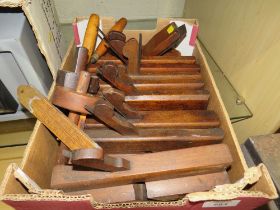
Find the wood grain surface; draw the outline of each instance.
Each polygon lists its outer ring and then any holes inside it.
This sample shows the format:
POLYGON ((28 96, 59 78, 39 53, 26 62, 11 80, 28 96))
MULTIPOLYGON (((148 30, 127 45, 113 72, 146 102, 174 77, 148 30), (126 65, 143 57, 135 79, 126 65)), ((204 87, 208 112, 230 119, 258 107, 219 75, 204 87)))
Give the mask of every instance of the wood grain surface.
POLYGON ((183 195, 194 192, 198 192, 207 191, 213 189, 215 186, 230 183, 228 175, 226 171, 219 172, 200 175, 190 176, 173 179, 162 180, 156 181, 146 182, 147 198, 151 199, 164 201, 177 199, 179 195, 183 195))
POLYGON ((100 146, 93 141, 72 122, 61 112, 55 107, 38 91, 30 86, 26 85, 21 85, 23 86, 19 86, 17 93, 18 94, 18 98, 22 105, 26 108, 40 121, 69 148, 72 150, 76 149, 87 148, 95 148, 100 149, 100 146))
MULTIPOLYGON (((137 128, 169 128, 167 129, 174 128, 209 128, 218 127, 220 124, 218 117, 214 111, 206 110, 175 110, 171 111, 139 111, 137 112, 139 116, 133 119, 125 118, 137 128)), ((106 126, 102 123, 93 118, 88 118, 86 121, 86 128, 105 128, 106 126)))
POLYGON ((133 155, 117 155, 118 157, 122 157, 130 161, 130 170, 114 172, 86 171, 73 170, 72 166, 64 165, 58 165, 54 167, 51 182, 51 187, 55 189, 61 189, 65 191, 84 190, 94 188, 107 187, 116 185, 129 184, 135 182, 153 181, 171 178, 176 178, 188 175, 195 175, 221 171, 228 167, 232 162, 232 158, 228 147, 224 144, 218 144, 212 145, 191 148, 154 153, 150 153, 133 155))
POLYGON ((150 95, 126 95, 125 98, 125 103, 129 105, 132 108, 136 110, 142 111, 159 110, 174 110, 197 109, 206 109, 208 104, 208 101, 210 96, 208 91, 204 90, 188 90, 190 91, 185 91, 181 94, 174 95, 170 94, 150 95))
POLYGON ((122 135, 115 131, 110 129, 92 129, 90 130, 86 129, 85 132, 97 142, 103 149, 105 153, 122 153, 120 154, 129 153, 137 153, 154 152, 185 148, 206 145, 212 144, 221 143, 224 137, 224 133, 222 129, 218 128, 214 128, 210 129, 174 129, 170 130, 166 129, 145 129, 144 132, 142 130, 138 130, 139 135, 122 135))

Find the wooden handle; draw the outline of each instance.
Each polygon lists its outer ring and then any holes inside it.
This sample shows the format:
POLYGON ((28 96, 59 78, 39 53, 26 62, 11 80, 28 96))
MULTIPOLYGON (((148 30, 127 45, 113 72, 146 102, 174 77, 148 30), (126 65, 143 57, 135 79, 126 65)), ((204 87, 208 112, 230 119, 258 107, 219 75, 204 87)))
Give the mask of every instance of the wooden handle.
POLYGON ((121 18, 120 18, 110 30, 111 31, 117 31, 122 32, 124 29, 127 23, 127 19, 123 17, 121 18))
POLYGON ((98 31, 99 23, 99 16, 95 14, 92 14, 89 19, 85 34, 83 44, 82 46, 88 49, 88 62, 89 62, 95 48, 98 31))
MULTIPOLYGON (((107 48, 106 43, 103 39, 100 44, 98 46, 94 54, 93 55, 92 62, 96 62, 99 58, 100 57, 103 55, 107 52, 107 48)), ((109 31, 109 32, 112 31, 117 31, 122 32, 124 29, 127 23, 127 19, 126 18, 122 18, 118 20, 115 24, 109 31)))
POLYGON ((53 133, 68 147, 72 150, 87 148, 94 148, 102 150, 102 148, 92 140, 73 123, 61 112, 54 106, 38 91, 34 88, 28 85, 22 85, 18 87, 17 92, 18 98, 22 105, 27 109, 40 121, 53 133))

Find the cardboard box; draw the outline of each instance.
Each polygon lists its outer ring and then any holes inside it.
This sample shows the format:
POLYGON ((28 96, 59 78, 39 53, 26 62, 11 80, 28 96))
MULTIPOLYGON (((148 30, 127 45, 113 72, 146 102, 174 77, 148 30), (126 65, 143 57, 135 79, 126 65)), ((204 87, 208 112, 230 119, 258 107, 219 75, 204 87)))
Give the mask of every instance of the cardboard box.
POLYGON ((21 8, 28 20, 31 26, 37 40, 39 49, 44 56, 52 74, 55 78, 56 73, 60 66, 66 51, 65 41, 64 40, 59 27, 59 23, 56 17, 56 13, 53 2, 52 0, 0 0, 0 7, 21 8))
MULTIPOLYGON (((37 122, 26 149, 22 163, 20 168, 44 190, 37 189, 35 185, 27 179, 24 183, 25 186, 16 179, 14 175, 17 171, 17 167, 14 163, 8 167, 4 178, 1 185, 0 192, 1 199, 6 203, 18 209, 50 210, 57 209, 81 209, 86 210, 111 208, 116 209, 128 208, 135 209, 150 209, 154 208, 161 209, 199 209, 208 208, 231 209, 252 209, 267 203, 269 200, 277 197, 277 193, 270 176, 265 166, 261 164, 257 167, 248 169, 228 116, 222 101, 208 65, 198 42, 196 42, 194 52, 198 62, 201 66, 201 72, 205 82, 206 89, 210 91, 211 97, 209 105, 209 109, 215 110, 220 119, 221 125, 225 133, 224 143, 229 146, 234 161, 228 173, 232 184, 218 186, 209 192, 201 192, 191 193, 187 195, 181 200, 169 202, 157 202, 153 201, 112 204, 104 204, 95 202, 91 195, 74 196, 64 195, 63 192, 55 190, 49 190, 52 170, 57 158, 58 143, 46 128, 39 122, 37 122)), ((169 23, 170 19, 158 19, 157 29, 153 30, 137 31, 128 30, 124 31, 128 38, 133 37, 137 38, 140 31, 143 36, 143 44, 163 26, 169 23)), ((76 48, 73 42, 70 46, 62 63, 61 68, 65 70, 74 70, 75 54, 76 48)), ((102 18, 103 30, 106 32, 114 23, 113 19, 107 18, 102 18)), ((197 24, 196 20, 182 20, 193 24, 197 24)), ((48 95, 51 96, 53 87, 48 95)))

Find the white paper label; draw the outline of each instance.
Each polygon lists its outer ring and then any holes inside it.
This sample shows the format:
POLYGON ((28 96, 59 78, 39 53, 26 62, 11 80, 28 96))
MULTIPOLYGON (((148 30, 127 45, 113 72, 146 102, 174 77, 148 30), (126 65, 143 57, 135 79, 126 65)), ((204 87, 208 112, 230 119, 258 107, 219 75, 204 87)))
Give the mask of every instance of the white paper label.
POLYGON ((173 20, 169 22, 175 22, 178 27, 179 27, 184 24, 185 24, 187 32, 186 36, 182 41, 176 48, 181 54, 183 56, 191 56, 193 54, 194 46, 190 46, 189 43, 191 37, 193 26, 193 25, 187 23, 182 21, 177 21, 173 20))
POLYGON ((213 207, 217 208, 222 207, 232 207, 237 206, 240 202, 240 200, 232 200, 228 201, 211 201, 203 202, 205 203, 201 206, 204 208, 209 208, 213 207))

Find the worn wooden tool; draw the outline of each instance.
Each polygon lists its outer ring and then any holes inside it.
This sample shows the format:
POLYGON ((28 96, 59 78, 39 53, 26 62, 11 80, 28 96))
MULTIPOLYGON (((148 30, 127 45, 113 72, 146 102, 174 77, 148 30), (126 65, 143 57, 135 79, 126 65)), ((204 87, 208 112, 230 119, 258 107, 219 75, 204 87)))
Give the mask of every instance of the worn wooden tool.
POLYGON ((172 95, 174 94, 149 95, 126 95, 125 98, 125 103, 132 107, 135 110, 145 111, 156 110, 176 110, 195 109, 197 110, 202 109, 206 109, 208 104, 209 96, 209 92, 206 90, 191 90, 187 91, 184 91, 184 93, 180 95, 181 94, 172 95))
MULTIPOLYGON (((149 95, 128 95, 124 97, 124 103, 131 107, 134 110, 139 111, 162 110, 183 110, 187 109, 198 110, 206 109, 208 104, 209 96, 209 92, 205 90, 189 90, 185 91, 181 94, 171 95, 173 94, 149 95)), ((52 102, 56 105, 65 108, 69 110, 83 114, 88 114, 88 112, 84 109, 84 105, 93 106, 99 98, 98 96, 94 96, 86 94, 78 93, 68 88, 65 88, 60 86, 56 86, 54 93, 52 97, 52 102)))
MULTIPOLYGON (((133 116, 131 112, 131 117, 125 117, 126 120, 137 128, 150 128, 154 129, 158 128, 167 129, 181 129, 185 128, 192 129, 201 129, 219 127, 220 123, 218 117, 214 111, 206 110, 176 110, 172 111, 140 111, 136 112, 133 116)), ((93 118, 87 118, 85 128, 103 129, 106 126, 93 118)), ((116 109, 116 107, 113 108, 116 109)))
MULTIPOLYGON (((142 55, 141 58, 141 64, 147 64, 145 65, 154 64, 169 64, 171 63, 175 65, 178 64, 194 64, 196 63, 196 59, 195 56, 174 56, 170 55, 154 56, 146 56, 142 55)), ((93 66, 97 65, 101 65, 108 61, 109 61, 113 62, 117 64, 122 64, 122 63, 119 59, 119 58, 114 55, 110 53, 106 53, 106 54, 99 58, 99 59, 93 66)))
MULTIPOLYGON (((114 48, 117 46, 119 48, 121 46, 118 46, 120 44, 114 45, 113 43, 113 46, 108 38, 109 37, 110 39, 112 33, 113 34, 122 34, 121 32, 113 31, 109 32, 108 36, 108 37, 106 36, 103 31, 100 28, 98 29, 100 33, 99 35, 101 39, 103 39, 110 48, 110 49, 125 65, 127 62, 127 61, 123 56, 123 55, 119 53, 119 49, 114 48)), ((123 45, 123 40, 122 42, 123 37, 119 37, 121 38, 114 40, 117 41, 123 45)), ((125 35, 124 36, 125 38, 125 35)))
POLYGON ((128 40, 125 44, 123 48, 123 55, 128 59, 127 70, 127 74, 132 75, 141 73, 140 72, 140 54, 139 47, 138 43, 136 39, 132 38, 133 39, 128 40))
POLYGON ((89 114, 89 112, 83 107, 86 105, 90 106, 94 106, 96 102, 100 99, 100 97, 91 95, 84 93, 79 93, 68 88, 67 88, 60 86, 56 86, 53 94, 51 100, 54 105, 64 108, 71 111, 71 112, 83 114, 89 114))
MULTIPOLYGON (((167 130, 158 129, 158 130, 154 129, 151 133, 148 129, 141 129, 136 127, 130 122, 114 110, 114 108, 111 104, 104 100, 99 100, 95 105, 91 107, 85 106, 88 112, 92 114, 106 125, 111 128, 115 130, 119 133, 123 135, 137 135, 143 137, 155 137, 162 136, 166 137, 167 133, 167 130)), ((173 132, 171 135, 171 139, 173 139, 175 134, 178 138, 180 138, 184 137, 184 133, 183 131, 181 132, 173 132)), ((219 122, 217 122, 213 124, 212 125, 212 127, 219 125, 219 122)), ((176 127, 171 124, 169 126, 172 128, 176 127)), ((207 127, 207 128, 211 127, 210 123, 209 126, 206 126, 203 128, 207 127)), ((168 125, 165 126, 166 129, 169 129, 168 125)), ((159 114, 157 117, 161 117, 159 114)), ((155 126, 156 128, 156 122, 155 124, 154 122, 155 126)), ((153 121, 153 119, 150 120, 153 121)))
POLYGON ((226 171, 218 172, 200 175, 190 176, 172 179, 163 180, 146 182, 145 185, 146 185, 147 197, 149 199, 164 201, 177 200, 185 196, 185 194, 196 192, 201 192, 210 190, 214 188, 215 186, 230 183, 228 175, 226 171))
MULTIPOLYGON (((89 19, 84 38, 82 47, 79 48, 77 60, 75 70, 76 79, 71 81, 70 82, 64 79, 57 78, 57 80, 64 83, 66 87, 70 87, 74 89, 78 93, 86 93, 89 88, 90 84, 92 85, 92 81, 88 72, 86 72, 86 67, 94 50, 97 36, 97 29, 99 25, 99 16, 95 14, 92 14, 89 19)), ((79 128, 83 129, 85 123, 86 115, 81 115, 77 113, 70 111, 68 117, 71 121, 78 125, 79 128)), ((69 149, 62 143, 60 144, 59 153, 63 151, 69 149)), ((64 163, 68 162, 68 158, 63 157, 58 159, 58 163, 64 163)), ((98 87, 98 85, 94 83, 94 88, 98 87)), ((72 75, 68 78, 73 78, 73 73, 72 75)), ((91 88, 92 91, 95 90, 91 88)))
POLYGON ((134 185, 132 184, 127 184, 129 185, 124 185, 108 187, 104 188, 85 190, 68 192, 65 194, 70 195, 80 195, 91 194, 95 202, 104 203, 112 203, 125 202, 134 201, 138 200, 135 192, 134 185))
MULTIPOLYGON (((199 73, 200 71, 200 66, 197 64, 187 64, 173 65, 172 63, 170 64, 158 64, 154 65, 150 64, 149 65, 148 67, 140 67, 140 74, 171 74, 169 73, 181 75, 188 73, 199 73)), ((96 65, 89 65, 88 70, 88 71, 92 73, 96 73, 97 69, 100 66, 96 65)))
MULTIPOLYGON (((165 150, 182 147, 186 147, 217 143, 221 141, 223 137, 223 133, 221 129, 199 130, 185 130, 182 128, 213 128, 219 126, 219 121, 214 112, 201 110, 199 111, 167 111, 145 112, 140 112, 141 115, 135 115, 139 117, 128 120, 126 119, 114 110, 114 108, 108 101, 96 96, 81 95, 74 92, 67 92, 72 94, 61 93, 59 98, 55 96, 52 101, 56 105, 77 112, 87 114, 92 114, 99 120, 87 120, 85 127, 103 128, 101 132, 96 130, 93 131, 94 135, 91 137, 99 139, 97 141, 107 148, 110 143, 118 148, 118 152, 131 152, 135 151, 136 146, 138 145, 138 152, 149 151, 156 151, 165 150), (104 130, 105 125, 117 131, 119 133, 116 133, 110 130, 104 130), (161 145, 161 140, 166 142, 165 145, 161 145), (84 97, 89 100, 79 100, 84 97), (192 136, 196 137, 198 138, 192 138, 192 136)), ((67 88, 57 86, 55 93, 60 93, 59 89, 64 90, 67 88)))
POLYGON ((95 14, 91 14, 91 15, 88 22, 86 30, 84 37, 83 44, 82 46, 88 49, 88 59, 86 63, 89 63, 93 54, 95 47, 98 32, 99 22, 99 16, 95 14))
POLYGON ((152 37, 143 47, 142 51, 143 55, 152 55, 150 56, 157 55, 161 55, 163 54, 177 45, 181 42, 186 35, 186 30, 185 25, 183 25, 178 28, 176 24, 172 22, 152 37))
POLYGON ((90 107, 86 105, 85 109, 111 128, 123 135, 138 135, 138 130, 122 116, 118 113, 114 111, 114 107, 109 103, 105 100, 99 100, 95 105, 90 107))
MULTIPOLYGON (((57 70, 56 83, 57 85, 61 86, 74 90, 76 89, 78 80, 80 75, 79 76, 79 71, 78 73, 69 71, 59 70, 58 72, 57 70)), ((98 91, 100 87, 99 84, 99 79, 96 75, 92 75, 91 73, 90 77, 89 86, 87 90, 88 93, 92 94, 96 94, 98 91)), ((83 50, 87 48, 80 48, 79 50, 83 49, 83 50)), ((85 68, 82 69, 86 69, 86 66, 85 68)), ((79 68, 74 68, 77 69, 79 68)))
POLYGON ((128 184, 138 182, 152 181, 178 177, 211 173, 222 171, 226 168, 229 167, 232 162, 232 158, 229 150, 227 146, 223 144, 218 144, 212 145, 191 148, 167 151, 155 153, 151 153, 131 155, 119 155, 122 157, 130 161, 130 170, 112 173, 96 171, 77 171, 73 170, 72 166, 62 165, 54 166, 51 183, 51 187, 55 189, 61 189, 66 192, 78 190, 86 190, 96 188, 128 184))
MULTIPOLYGON (((204 87, 204 82, 202 81, 200 73, 191 73, 193 74, 177 75, 170 75, 172 76, 164 75, 130 75, 128 80, 132 80, 132 82, 136 89, 140 91, 160 91, 166 89, 170 90, 170 92, 173 90, 196 89, 200 89, 204 87)), ((57 77, 56 84, 62 86, 74 89, 78 79, 78 73, 60 70, 57 73, 57 77)), ((99 88, 102 90, 104 90, 111 86, 102 80, 99 81, 97 76, 92 73, 90 81, 88 92, 93 94, 97 92, 99 88)), ((120 70, 121 71, 125 71, 124 66, 119 66, 120 70)), ((119 72, 117 67, 115 71, 119 72)), ((117 77, 119 80, 119 73, 117 77)))
MULTIPOLYGON (((156 64, 154 63, 150 64, 146 63, 142 64, 142 71, 140 71, 140 66, 141 60, 140 62, 141 56, 141 50, 137 50, 142 48, 141 47, 141 43, 140 46, 136 39, 131 39, 129 40, 128 40, 123 48, 123 54, 128 58, 128 62, 126 71, 128 75, 136 75, 148 73, 154 73, 155 67, 157 68, 155 73, 167 73, 171 74, 173 73, 177 74, 179 72, 181 73, 185 71, 186 72, 185 70, 189 71, 190 70, 185 67, 190 67, 190 64, 178 63, 180 64, 166 63, 162 63, 156 64), (135 52, 139 52, 140 53, 135 53, 135 52)), ((193 70, 196 68, 190 68, 193 70)), ((195 65, 194 63, 192 67, 195 65)))
POLYGON ((105 170, 109 169, 118 170, 123 170, 129 168, 129 162, 124 159, 116 157, 111 157, 103 154, 103 149, 83 132, 72 122, 62 113, 56 108, 38 91, 30 86, 26 85, 23 85, 18 87, 18 92, 17 92, 19 100, 23 106, 27 109, 39 120, 56 136, 71 150, 75 150, 86 149, 90 148, 92 152, 91 166, 98 169, 105 170), (107 161, 108 158, 111 161, 107 161))
MULTIPOLYGON (((82 48, 80 49, 79 50, 75 72, 79 75, 76 84, 75 91, 78 93, 86 93, 89 87, 90 81, 90 75, 86 70, 86 66, 88 62, 89 62, 94 50, 96 42, 99 24, 99 16, 95 14, 92 14, 89 19, 84 38, 82 48), (87 55, 85 55, 86 50, 87 51, 87 55)), ((82 129, 83 129, 84 123, 85 123, 86 115, 79 115, 78 113, 70 112, 68 116, 69 118, 70 119, 82 129)))
POLYGON ((125 153, 130 154, 137 153, 154 152, 185 148, 206 145, 220 143, 224 137, 224 133, 222 129, 218 128, 211 128, 209 129, 165 129, 147 129, 143 130, 138 129, 138 135, 122 135, 115 131, 110 129, 85 129, 85 132, 97 142, 103 149, 105 153, 116 154, 121 154, 125 153))
MULTIPOLYGON (((129 94, 124 97, 122 105, 131 107, 131 110, 143 111, 158 110, 174 110, 197 109, 206 109, 208 104, 209 96, 209 92, 205 90, 182 90, 181 94, 177 92, 176 95, 168 93, 166 94, 162 91, 161 95, 155 94, 129 94)), ((117 105, 114 102, 114 97, 109 97, 111 98, 106 97, 113 105, 117 105)), ((129 91, 133 91, 133 87, 129 87, 130 88, 125 90, 129 91)), ((119 99, 116 101, 120 101, 119 99)), ((126 87, 125 86, 120 87, 126 87)), ((121 106, 115 106, 120 107, 121 106)), ((124 85, 126 84, 121 84, 124 85)))
MULTIPOLYGON (((182 60, 181 57, 175 57, 179 59, 165 60, 162 59, 162 61, 158 59, 152 60, 143 60, 145 61, 149 61, 150 63, 147 62, 143 63, 143 61, 140 65, 139 72, 140 76, 150 74, 148 75, 155 74, 173 74, 171 73, 182 75, 186 74, 195 73, 195 72, 199 73, 200 70, 198 65, 196 64, 189 64, 181 63, 179 62, 183 62, 183 58, 182 60), (161 63, 161 62, 165 62, 166 63, 161 63), (174 63, 177 61, 178 63, 174 63)), ((100 67, 106 63, 109 62, 113 63, 117 65, 121 65, 123 63, 118 60, 109 59, 107 60, 102 60, 95 64, 96 65, 91 65, 90 64, 89 69, 91 73, 95 73, 97 68, 100 67)), ((135 74, 130 74, 130 76, 134 75, 135 74)))
MULTIPOLYGON (((174 64, 174 66, 182 64, 194 64, 196 63, 196 59, 195 56, 142 56, 141 59, 140 68, 142 65, 146 67, 152 64, 156 64, 154 65, 161 64, 174 64)), ((90 66, 95 67, 97 67, 105 63, 106 62, 112 62, 116 64, 122 64, 122 62, 115 56, 108 54, 107 54, 103 56, 93 65, 90 66)))
MULTIPOLYGON (((135 126, 139 128, 200 128, 219 127, 219 120, 215 112, 208 110, 184 110, 162 111, 136 111, 131 107, 125 103, 125 96, 122 92, 111 88, 106 90, 102 92, 103 97, 113 105, 115 109, 131 123, 135 126)), ((93 119, 89 119, 86 123, 87 128, 95 128, 104 127, 99 123, 93 119)))
MULTIPOLYGON (((106 44, 105 40, 102 40, 96 49, 96 50, 91 59, 91 62, 94 63, 103 55, 107 52, 108 48, 108 46, 106 44)), ((122 17, 122 18, 119 19, 115 24, 109 31, 115 31, 122 32, 124 29, 127 23, 127 19, 122 17)))
MULTIPOLYGON (((106 100, 99 96, 92 96, 87 94, 77 93, 67 88, 59 86, 56 86, 52 99, 53 104, 71 111, 86 114, 91 113, 83 107, 87 106, 91 109, 95 108, 95 115, 97 116, 104 117, 109 114, 107 123, 114 118, 114 108, 125 117, 128 123, 132 124, 138 128, 206 128, 219 127, 219 120, 217 116, 213 111, 201 110, 184 110, 162 111, 135 111, 124 101, 125 97, 122 92, 113 90, 104 91, 103 96, 106 100), (104 103, 103 106, 106 110, 105 114, 102 113, 105 111, 100 108, 100 103, 104 103), (110 104, 106 103, 110 100, 110 104), (96 107, 99 103, 99 108, 96 107)), ((101 128, 105 126, 93 119, 86 120, 86 128, 101 128)))
MULTIPOLYGON (((141 112, 138 110, 136 111, 134 107, 130 106, 129 103, 126 103, 126 98, 125 94, 121 91, 111 88, 102 92, 103 97, 107 100, 113 105, 116 110, 128 119, 144 119, 147 115, 151 116, 147 118, 154 118, 152 119, 158 118, 153 116, 162 116, 161 118, 161 122, 164 123, 169 121, 163 121, 164 118, 170 118, 172 115, 172 123, 176 124, 182 122, 182 120, 180 120, 180 116, 181 117, 187 116, 186 117, 183 121, 187 122, 186 118, 189 118, 190 116, 188 112, 189 111, 181 110, 175 110, 167 112, 163 113, 158 111, 154 112, 153 110, 154 114, 151 112, 141 112)), ((197 113, 199 117, 201 115, 197 113)), ((145 123, 148 123, 147 120, 145 123)), ((216 114, 212 115, 213 116, 216 114)), ((149 126, 148 124, 146 125, 149 126)))
MULTIPOLYGON (((120 93, 118 96, 119 91, 112 94, 104 94, 106 101, 99 96, 92 96, 90 95, 77 93, 69 89, 60 86, 56 86, 52 99, 53 104, 72 111, 77 112, 84 114, 89 114, 89 111, 83 107, 87 106, 91 109, 95 109, 95 114, 101 113, 102 116, 102 111, 97 111, 97 103, 107 105, 107 114, 111 116, 116 108, 119 112, 123 115, 130 118, 129 123, 134 123, 137 127, 148 128, 153 128, 157 127, 166 128, 204 128, 215 127, 219 126, 219 122, 218 118, 215 113, 211 111, 195 110, 191 111, 187 110, 170 111, 136 112, 129 107, 129 104, 126 105, 124 99, 120 93), (109 106, 106 100, 111 102, 109 106)), ((87 127, 102 127, 97 122, 91 121, 87 121, 87 127)))
MULTIPOLYGON (((136 39, 132 38, 127 41, 126 43, 122 40, 116 39, 118 40, 110 40, 106 39, 111 48, 121 61, 127 64, 127 73, 131 75, 139 74, 144 73, 181 73, 192 71, 200 71, 199 66, 195 64, 181 63, 166 63, 160 62, 159 64, 155 63, 142 63, 142 69, 140 69, 141 61, 141 47, 139 43, 138 43, 136 39), (124 58, 124 55, 128 59, 128 63, 124 58)), ((90 66, 89 71, 93 73, 96 72, 96 68, 100 67, 100 64, 96 64, 90 66)))
POLYGON ((80 149, 72 151, 70 158, 71 158, 71 163, 79 170, 84 170, 85 167, 86 168, 93 169, 97 169, 99 170, 113 172, 127 170, 130 168, 130 162, 127 160, 123 158, 119 157, 113 157, 109 155, 103 155, 102 159, 100 159, 95 149, 91 148, 82 148, 84 149, 80 149), (80 168, 81 166, 84 167, 84 168, 80 168))
POLYGON ((151 64, 145 63, 141 64, 142 68, 140 71, 141 55, 139 52, 141 50, 137 49, 140 47, 136 39, 131 39, 126 42, 124 47, 123 48, 123 53, 128 59, 127 70, 127 74, 130 75, 135 75, 145 73, 171 73, 169 74, 181 72, 179 73, 181 73, 192 70, 200 70, 195 68, 200 67, 196 64, 189 64, 181 63, 174 65, 176 64, 170 63, 161 63, 157 64, 153 63, 151 64), (188 70, 188 67, 192 67, 190 68, 188 70), (156 67, 156 72, 155 70, 156 67))
POLYGON ((146 200, 150 199, 153 200, 166 201, 177 200, 183 197, 188 193, 197 192, 207 191, 213 189, 215 186, 230 183, 226 171, 222 171, 224 172, 219 172, 207 174, 192 176, 163 180, 141 183, 124 185, 102 188, 86 190, 67 192, 68 195, 80 195, 91 194, 93 198, 96 202, 108 203, 112 203, 134 201, 146 200))
POLYGON ((123 33, 115 31, 110 31, 108 35, 107 43, 110 47, 111 51, 113 51, 113 52, 122 62, 126 63, 126 60, 124 56, 123 55, 122 50, 125 44, 126 37, 123 33))
MULTIPOLYGON (((125 67, 121 65, 117 66, 113 63, 107 63, 98 68, 97 74, 100 76, 102 80, 106 81, 112 86, 127 93, 151 94, 170 93, 177 93, 184 92, 184 90, 193 89, 203 89, 204 83, 200 80, 191 81, 185 82, 177 82, 177 80, 174 81, 170 78, 165 81, 156 77, 140 77, 140 79, 131 79, 131 77, 127 75, 125 67)), ((109 87, 109 85, 105 85, 101 83, 101 89, 105 89, 109 87)))

